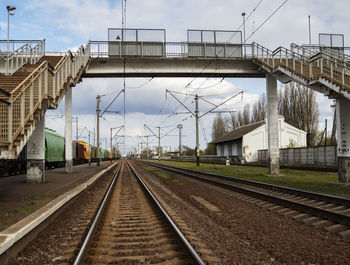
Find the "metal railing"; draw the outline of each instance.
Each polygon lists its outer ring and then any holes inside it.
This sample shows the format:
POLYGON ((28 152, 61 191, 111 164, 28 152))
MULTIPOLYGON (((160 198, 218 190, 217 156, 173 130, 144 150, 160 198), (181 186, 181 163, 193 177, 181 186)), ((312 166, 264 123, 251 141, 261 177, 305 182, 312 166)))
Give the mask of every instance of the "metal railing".
MULTIPOLYGON (((34 41, 27 43, 22 42, 24 41, 13 41, 12 46, 16 48, 19 44, 23 44, 23 45, 14 50, 7 52, 2 52, 0 55, 0 72, 5 74, 10 75, 17 71, 21 67, 27 63, 35 64, 45 53, 45 39, 40 41, 34 41)), ((5 44, 0 42, 1 45, 5 44)))
POLYGON ((27 44, 31 47, 33 47, 37 45, 39 43, 43 41, 41 40, 8 40, 10 41, 4 40, 0 40, 0 50, 2 54, 6 54, 6 53, 15 51, 16 50, 26 44, 27 44))
POLYGON ((253 43, 253 59, 258 62, 262 63, 266 66, 271 69, 278 67, 283 67, 305 79, 309 82, 321 78, 327 79, 325 80, 336 85, 341 89, 346 88, 348 91, 350 88, 350 65, 347 61, 340 58, 337 58, 327 53, 321 52, 316 53, 307 49, 294 46, 292 50, 280 47, 273 51, 271 51, 264 47, 256 43, 253 43))
POLYGON ((116 41, 89 41, 90 49, 90 55, 95 58, 98 57, 150 57, 173 58, 243 58, 243 45, 239 44, 224 43, 220 43, 172 42, 132 42, 128 41, 126 42, 116 41))
MULTIPOLYGON (((33 125, 35 128, 35 123, 34 115, 38 108, 40 108, 44 100, 49 100, 57 105, 59 99, 64 93, 67 86, 71 82, 76 83, 79 79, 82 72, 88 63, 89 57, 88 50, 88 45, 84 48, 82 45, 74 55, 68 51, 54 68, 50 67, 47 61, 43 62, 35 69, 14 89, 10 92, 0 94, 0 113, 1 117, 0 126, 0 144, 5 144, 9 146, 8 150, 12 151, 15 146, 17 156, 26 142, 22 140, 14 146, 14 144, 19 135, 26 135, 26 125, 33 125)), ((31 48, 32 56, 30 59, 34 62, 44 53, 40 46, 31 48)))

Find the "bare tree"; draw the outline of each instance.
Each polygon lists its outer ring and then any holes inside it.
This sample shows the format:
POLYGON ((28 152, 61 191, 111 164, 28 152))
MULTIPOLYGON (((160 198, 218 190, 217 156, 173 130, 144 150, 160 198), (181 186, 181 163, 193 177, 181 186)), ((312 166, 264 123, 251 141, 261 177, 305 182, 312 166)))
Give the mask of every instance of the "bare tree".
POLYGON ((243 109, 242 115, 242 119, 241 126, 247 125, 251 123, 250 104, 246 104, 243 109))
MULTIPOLYGON (((278 110, 279 114, 284 116, 286 122, 308 133, 308 145, 317 145, 318 118, 319 116, 318 105, 316 101, 316 95, 315 91, 303 86, 292 83, 279 89, 279 95, 278 110)), ((249 104, 245 105, 244 108, 235 115, 232 114, 229 122, 230 128, 235 129, 241 126, 247 125, 247 124, 260 121, 265 119, 267 114, 267 102, 266 95, 262 94, 259 98, 258 102, 253 105, 252 112, 251 114, 249 104)), ((227 124, 226 120, 220 118, 224 121, 222 122, 227 124)), ((220 125, 214 123, 216 127, 220 125)), ((214 125, 213 127, 213 133, 214 131, 214 125)))
POLYGON ((253 106, 251 121, 252 123, 260 121, 265 120, 266 116, 266 111, 267 109, 266 102, 267 104, 265 92, 259 97, 258 101, 253 106))
POLYGON ((227 131, 227 123, 223 117, 222 117, 220 113, 214 118, 212 129, 212 139, 214 140, 220 137, 226 133, 227 131))
POLYGON ((316 93, 312 90, 306 87, 292 83, 280 89, 279 96, 279 113, 285 117, 285 121, 290 124, 298 128, 307 132, 309 136, 308 142, 312 145, 316 144, 314 140, 316 136, 318 128, 318 118, 319 114, 318 107, 316 100, 316 93))

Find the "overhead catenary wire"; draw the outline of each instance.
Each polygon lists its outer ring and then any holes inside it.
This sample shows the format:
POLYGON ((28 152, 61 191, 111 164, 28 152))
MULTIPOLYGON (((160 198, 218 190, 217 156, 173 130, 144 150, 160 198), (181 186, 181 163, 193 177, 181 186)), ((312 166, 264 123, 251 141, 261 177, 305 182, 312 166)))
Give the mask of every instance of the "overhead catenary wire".
MULTIPOLYGON (((289 0, 285 0, 282 4, 277 7, 271 15, 266 18, 268 19, 266 19, 258 26, 256 30, 249 35, 244 41, 244 43, 252 37, 266 22, 271 19, 273 15, 277 13, 289 0)), ((236 52, 237 52, 238 49, 241 49, 239 48, 237 48, 231 53, 230 57, 236 52)))
MULTIPOLYGON (((263 1, 264 0, 260 0, 254 8, 249 14, 246 19, 246 21, 248 20, 253 13, 260 5, 263 1)), ((183 89, 186 89, 186 93, 187 92, 187 88, 199 77, 196 77, 192 79, 183 89)), ((234 36, 237 32, 243 25, 243 22, 238 28, 236 32, 232 33, 234 34, 229 38, 227 42, 229 42, 234 36)), ((212 62, 211 60, 201 71, 200 73, 204 73, 203 72, 207 67, 209 67, 212 62)), ((199 88, 208 80, 208 77, 201 85, 199 88)), ((162 124, 168 119, 166 118, 160 123, 162 124)), ((218 83, 221 83, 224 79, 223 77, 222 80, 218 83)), ((179 107, 174 111, 175 113, 179 108, 179 107)), ((184 101, 185 102, 187 99, 184 100, 184 101)), ((197 91, 198 89, 198 88, 196 89, 197 91)), ((172 116, 171 114, 170 116, 172 116)))
POLYGON ((254 32, 252 32, 252 33, 247 39, 246 37, 246 41, 250 39, 270 18, 271 20, 271 17, 279 11, 289 0, 285 0, 271 15, 260 24, 254 32))

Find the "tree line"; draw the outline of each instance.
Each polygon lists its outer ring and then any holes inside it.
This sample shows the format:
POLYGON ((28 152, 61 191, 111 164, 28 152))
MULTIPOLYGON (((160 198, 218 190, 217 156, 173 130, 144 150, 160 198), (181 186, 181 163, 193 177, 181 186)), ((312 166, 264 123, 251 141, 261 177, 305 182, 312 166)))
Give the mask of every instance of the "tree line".
MULTIPOLYGON (((293 83, 289 84, 279 88, 278 95, 278 114, 284 116, 286 122, 297 128, 306 131, 308 134, 308 145, 312 146, 319 145, 322 141, 321 137, 324 134, 318 131, 319 121, 318 123, 319 114, 318 105, 316 101, 316 92, 306 87, 293 83)), ((267 113, 267 99, 265 93, 259 97, 257 102, 252 107, 248 104, 245 105, 242 110, 231 114, 231 117, 224 117, 219 113, 214 119, 212 129, 212 139, 214 140, 218 138, 233 129, 246 125, 260 121, 265 120, 267 113)))

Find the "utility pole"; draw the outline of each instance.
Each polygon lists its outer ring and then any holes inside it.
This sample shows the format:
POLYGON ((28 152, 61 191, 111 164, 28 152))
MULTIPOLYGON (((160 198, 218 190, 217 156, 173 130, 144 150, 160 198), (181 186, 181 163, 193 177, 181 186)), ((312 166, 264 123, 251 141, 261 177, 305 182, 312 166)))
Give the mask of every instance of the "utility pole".
POLYGON ((199 165, 199 118, 198 101, 199 99, 197 93, 195 96, 195 103, 196 111, 195 109, 196 126, 196 163, 198 167, 199 165))
MULTIPOLYGON (((170 91, 166 89, 166 93, 168 93, 178 102, 189 112, 186 113, 189 113, 196 117, 196 151, 195 149, 196 156, 196 163, 198 167, 199 165, 199 119, 209 113, 214 113, 213 111, 227 102, 235 97, 240 94, 243 94, 243 91, 239 92, 217 105, 217 104, 212 103, 200 96, 191 94, 187 94, 180 92, 170 91), (182 94, 188 96, 193 96, 195 99, 195 112, 192 111, 182 102, 174 95, 175 93, 180 94, 182 94), (206 102, 209 103, 215 107, 212 108, 206 112, 201 115, 199 115, 199 111, 198 102, 200 98, 206 102)), ((231 111, 220 111, 223 112, 233 112, 231 111)))
POLYGON ((101 158, 100 155, 100 126, 99 122, 100 114, 100 104, 101 98, 98 94, 96 98, 97 100, 97 107, 96 111, 97 119, 97 166, 100 166, 100 162, 101 158))
POLYGON ((158 127, 158 152, 159 156, 158 160, 160 161, 161 152, 160 139, 160 128, 162 127, 158 127))
POLYGON ((147 158, 149 158, 149 147, 148 142, 149 144, 148 139, 149 136, 146 136, 146 138, 147 144, 146 142, 147 148, 147 158))
POLYGON ((142 144, 143 144, 141 140, 140 145, 140 157, 142 160, 142 144))
MULTIPOLYGON (((159 156, 158 160, 160 160, 160 148, 161 150, 160 143, 160 128, 161 128, 160 126, 155 128, 158 128, 158 135, 151 130, 146 124, 144 124, 144 128, 147 128, 157 139, 158 137, 158 156, 159 156)), ((147 144, 148 142, 148 137, 147 139, 147 144)))
POLYGON ((93 142, 94 144, 92 145, 96 146, 96 141, 95 143, 96 139, 96 135, 95 128, 93 128, 93 142))
POLYGON ((244 53, 244 57, 246 57, 246 44, 245 46, 246 42, 246 36, 245 32, 246 34, 245 25, 245 17, 246 13, 244 12, 242 13, 243 21, 243 37, 244 53))
MULTIPOLYGON (((88 132, 88 142, 91 149, 90 143, 90 129, 88 132)), ((89 163, 89 167, 91 164, 91 150, 90 149, 89 163)))
POLYGON ((328 128, 327 124, 328 126, 327 122, 328 122, 326 118, 325 120, 325 146, 327 146, 327 132, 328 129, 327 126, 328 128))
POLYGON ((311 18, 309 14, 308 19, 309 33, 309 45, 311 45, 311 18))
POLYGON ((110 145, 111 159, 111 164, 113 161, 113 144, 112 139, 113 141, 112 136, 112 132, 113 128, 110 128, 110 145))
POLYGON ((183 125, 182 124, 178 124, 177 127, 179 130, 179 156, 181 156, 181 152, 182 146, 181 148, 182 144, 181 142, 182 138, 181 140, 182 135, 181 137, 183 125))
POLYGON ((78 130, 78 116, 72 118, 72 122, 76 122, 76 140, 80 139, 79 138, 79 137, 78 133, 79 135, 78 130))

